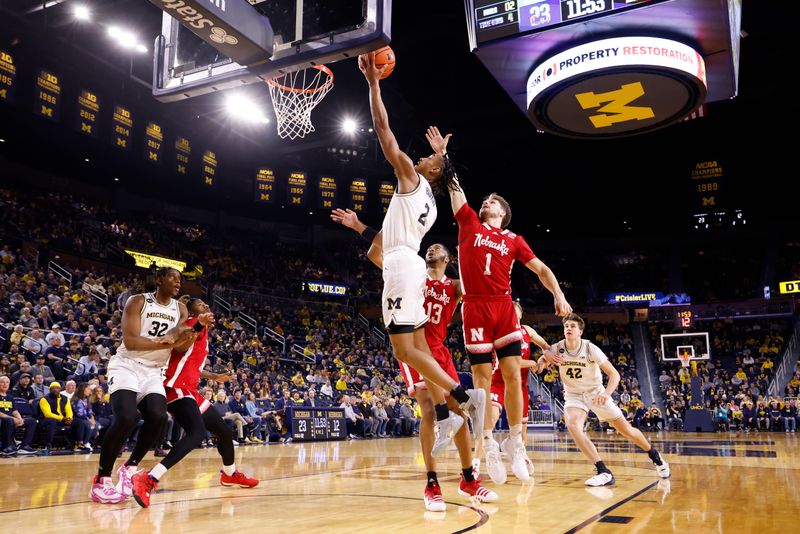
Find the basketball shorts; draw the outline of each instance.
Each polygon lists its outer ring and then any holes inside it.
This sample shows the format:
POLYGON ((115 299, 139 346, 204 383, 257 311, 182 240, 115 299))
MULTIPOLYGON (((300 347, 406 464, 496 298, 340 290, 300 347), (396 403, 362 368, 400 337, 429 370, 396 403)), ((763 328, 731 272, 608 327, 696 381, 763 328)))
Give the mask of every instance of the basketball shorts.
POLYGON ((425 261, 410 249, 401 248, 384 255, 383 262, 383 278, 384 284, 382 298, 382 309, 384 323, 390 334, 403 333, 409 333, 424 325, 428 319, 424 309, 424 301, 426 282, 426 270, 425 261))
MULTIPOLYGON (((493 380, 490 390, 490 398, 492 405, 496 407, 502 411, 503 407, 505 406, 504 399, 505 386, 504 382, 494 382, 493 380)), ((529 404, 529 392, 527 388, 527 383, 522 386, 523 404, 523 417, 522 422, 524 423, 528 421, 529 404)))
POLYGON ((519 321, 512 300, 507 298, 492 300, 466 300, 462 305, 463 328, 465 344, 467 351, 473 354, 486 354, 522 339, 519 321))
POLYGON ((600 387, 585 393, 574 393, 564 392, 565 400, 564 405, 565 409, 571 407, 580 409, 588 413, 590 411, 594 412, 600 422, 612 421, 623 417, 623 413, 613 400, 610 397, 605 404, 599 406, 592 401, 595 397, 604 391, 604 388, 600 387))
POLYGON ((212 404, 206 399, 195 389, 173 388, 165 385, 166 398, 168 404, 184 398, 192 398, 197 404, 201 413, 205 413, 212 404))
MULTIPOLYGON (((458 383, 459 379, 449 350, 445 346, 441 345, 440 346, 431 348, 432 354, 434 358, 441 368, 452 378, 458 383)), ((403 377, 407 385, 408 394, 413 395, 417 389, 427 389, 424 379, 414 368, 403 362, 399 362, 403 377)), ((449 394, 449 392, 444 393, 449 394)))
POLYGON ((149 366, 129 358, 116 355, 110 359, 107 373, 109 394, 112 394, 119 390, 125 390, 137 392, 136 400, 137 404, 145 397, 150 394, 166 395, 163 383, 162 368, 149 366))

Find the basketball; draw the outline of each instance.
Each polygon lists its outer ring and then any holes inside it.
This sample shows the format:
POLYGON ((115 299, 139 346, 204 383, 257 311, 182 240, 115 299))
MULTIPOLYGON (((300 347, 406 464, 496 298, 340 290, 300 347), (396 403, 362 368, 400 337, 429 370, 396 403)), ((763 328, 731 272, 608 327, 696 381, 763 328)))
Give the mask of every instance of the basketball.
POLYGON ((395 54, 390 46, 384 46, 374 52, 375 66, 379 69, 385 66, 387 67, 380 79, 385 79, 393 72, 395 65, 395 54))

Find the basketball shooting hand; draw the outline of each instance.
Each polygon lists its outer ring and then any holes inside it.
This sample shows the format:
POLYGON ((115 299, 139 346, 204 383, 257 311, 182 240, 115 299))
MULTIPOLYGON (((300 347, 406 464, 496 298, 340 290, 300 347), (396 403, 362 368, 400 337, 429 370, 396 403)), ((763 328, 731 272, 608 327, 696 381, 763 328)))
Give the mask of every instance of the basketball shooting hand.
POLYGON ((370 85, 377 84, 381 78, 387 66, 384 66, 380 68, 376 67, 375 62, 375 52, 359 55, 358 60, 359 68, 367 80, 370 85))
POLYGON ((603 405, 608 401, 609 397, 609 396, 604 390, 603 392, 597 395, 593 400, 594 404, 598 405, 599 406, 603 405))
POLYGON ((446 149, 452 134, 448 134, 443 137, 436 126, 430 126, 426 132, 426 138, 434 152, 439 155, 444 155, 447 151, 446 149))
POLYGON ((573 312, 572 308, 566 300, 563 294, 561 294, 554 297, 554 304, 556 315, 562 317, 563 317, 573 312))
POLYGON ((344 226, 355 230, 357 225, 359 221, 357 214, 353 211, 349 209, 344 210, 337 208, 332 211, 331 215, 331 219, 335 222, 342 224, 344 226))

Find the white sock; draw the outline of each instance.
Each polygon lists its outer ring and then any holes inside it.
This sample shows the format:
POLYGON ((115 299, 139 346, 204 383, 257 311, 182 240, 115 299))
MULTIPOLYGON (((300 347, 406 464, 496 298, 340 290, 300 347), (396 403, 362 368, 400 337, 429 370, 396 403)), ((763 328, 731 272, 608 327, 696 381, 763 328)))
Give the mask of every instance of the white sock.
POLYGON ((484 430, 484 431, 483 435, 484 439, 493 439, 492 432, 492 430, 484 430))
POLYGON ((150 470, 149 475, 153 477, 154 479, 159 480, 166 473, 168 469, 163 464, 159 463, 150 470))
POLYGON ((230 466, 223 466, 222 470, 226 475, 231 476, 236 472, 235 464, 231 464, 230 466))
POLYGON ((510 428, 510 436, 512 440, 517 439, 517 438, 521 439, 522 427, 521 423, 516 425, 511 425, 510 428))

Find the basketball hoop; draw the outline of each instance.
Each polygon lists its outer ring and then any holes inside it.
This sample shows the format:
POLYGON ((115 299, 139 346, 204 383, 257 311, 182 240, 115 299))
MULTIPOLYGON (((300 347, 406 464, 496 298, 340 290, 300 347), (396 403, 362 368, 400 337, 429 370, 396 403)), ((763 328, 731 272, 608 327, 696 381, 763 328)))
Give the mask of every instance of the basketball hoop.
POLYGON ((679 359, 683 368, 687 368, 690 367, 690 363, 691 359, 692 358, 691 353, 679 353, 678 355, 678 359, 679 359))
POLYGON ((276 116, 278 134, 282 139, 287 137, 291 139, 302 138, 307 134, 316 130, 311 121, 311 112, 319 103, 333 86, 334 77, 332 71, 324 65, 320 65, 279 75, 267 80, 276 116))

